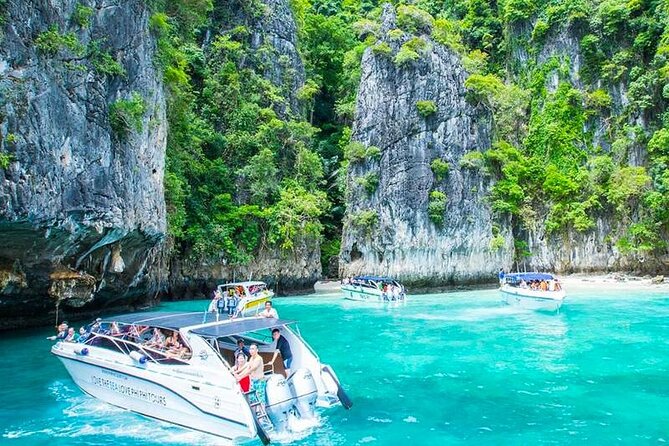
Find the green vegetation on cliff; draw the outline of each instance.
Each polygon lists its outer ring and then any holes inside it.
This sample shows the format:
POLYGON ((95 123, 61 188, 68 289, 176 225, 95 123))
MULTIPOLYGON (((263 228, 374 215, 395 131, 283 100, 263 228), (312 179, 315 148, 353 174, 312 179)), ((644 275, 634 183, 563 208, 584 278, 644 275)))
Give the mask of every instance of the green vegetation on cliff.
MULTIPOLYGON (((341 182, 348 165, 378 158, 380 150, 350 140, 362 54, 368 46, 379 57, 390 57, 398 67, 419 60, 429 48, 428 37, 458 54, 468 72, 468 100, 492 111, 494 118, 494 146, 465 155, 458 166, 485 173, 496 180, 488 201, 501 221, 512 216, 518 259, 529 255, 522 239, 526 231, 545 231, 550 234, 591 231, 600 216, 611 216, 622 224, 610 237, 622 250, 649 252, 663 247, 669 219, 669 116, 666 112, 669 93, 669 7, 662 1, 585 0, 506 0, 495 3, 478 0, 392 2, 397 5, 398 29, 388 31, 389 40, 402 43, 394 54, 388 42, 379 42, 381 2, 374 0, 290 0, 298 31, 298 47, 308 78, 299 91, 290 93, 290 82, 270 82, 265 72, 272 63, 283 63, 269 46, 252 47, 253 24, 270 13, 262 1, 213 2, 209 0, 167 2, 156 0, 151 25, 158 39, 159 59, 170 93, 167 173, 165 179, 170 231, 179 250, 199 256, 221 256, 228 262, 246 262, 260 246, 270 242, 288 250, 304 234, 323 239, 323 258, 336 253, 344 214, 345 192, 341 182), (220 21, 232 17, 247 17, 221 31, 220 21), (289 95, 296 94, 301 109, 291 109, 289 95)), ((440 191, 431 192, 429 216, 440 225, 448 202, 440 191)), ((71 46, 67 38, 52 30, 57 39, 42 42, 47 53, 71 46)), ((357 184, 372 195, 378 187, 378 176, 359 177, 357 184)), ((350 216, 355 225, 371 228, 377 218, 371 214, 350 216)), ((428 99, 416 104, 417 112, 427 118, 438 111, 428 99)), ((440 181, 448 177, 448 164, 436 159, 431 168, 440 181)), ((502 236, 495 234, 493 250, 502 247, 502 236)))

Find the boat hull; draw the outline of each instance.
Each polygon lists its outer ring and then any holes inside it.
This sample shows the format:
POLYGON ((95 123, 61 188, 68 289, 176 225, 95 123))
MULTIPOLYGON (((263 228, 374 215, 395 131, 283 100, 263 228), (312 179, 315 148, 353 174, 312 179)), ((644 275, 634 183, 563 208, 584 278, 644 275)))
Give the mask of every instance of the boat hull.
POLYGON ((256 296, 250 297, 243 303, 243 307, 240 313, 240 317, 250 317, 255 316, 264 310, 265 302, 271 302, 273 298, 274 294, 270 292, 264 294, 256 296))
POLYGON ((71 357, 52 351, 61 361, 76 384, 87 394, 118 407, 173 424, 229 439, 251 439, 256 437, 255 425, 250 425, 248 415, 229 409, 226 414, 223 408, 235 405, 235 396, 226 400, 226 395, 193 383, 184 383, 168 386, 163 377, 153 376, 145 370, 142 377, 128 372, 123 366, 105 365, 88 362, 89 358, 71 357), (197 401, 184 396, 196 390, 203 395, 197 401), (206 407, 202 402, 211 399, 211 407, 206 407))
POLYGON ((566 296, 565 290, 545 292, 547 291, 537 291, 516 287, 504 286, 500 289, 502 296, 502 300, 509 305, 514 305, 533 310, 550 311, 557 311, 561 306, 566 296))

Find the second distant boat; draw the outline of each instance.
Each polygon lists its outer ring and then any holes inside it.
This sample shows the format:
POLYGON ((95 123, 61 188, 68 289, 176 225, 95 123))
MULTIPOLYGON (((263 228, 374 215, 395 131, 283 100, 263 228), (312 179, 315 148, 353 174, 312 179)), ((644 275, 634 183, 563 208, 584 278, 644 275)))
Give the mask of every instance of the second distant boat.
POLYGON ((502 299, 508 304, 516 305, 529 309, 549 311, 558 311, 566 297, 566 293, 558 279, 550 273, 534 273, 510 273, 505 275, 501 281, 501 285, 502 299))
POLYGON ((341 285, 341 289, 344 294, 344 298, 357 301, 384 302, 400 302, 405 301, 406 296, 404 287, 397 281, 389 277, 377 276, 356 276, 346 281, 341 285))
POLYGON ((241 317, 245 317, 257 315, 264 307, 265 302, 271 301, 274 296, 274 292, 268 289, 266 283, 259 281, 247 281, 243 282, 235 282, 218 285, 217 291, 222 296, 220 300, 215 298, 210 305, 210 310, 213 311, 218 308, 219 313, 224 313, 241 317))

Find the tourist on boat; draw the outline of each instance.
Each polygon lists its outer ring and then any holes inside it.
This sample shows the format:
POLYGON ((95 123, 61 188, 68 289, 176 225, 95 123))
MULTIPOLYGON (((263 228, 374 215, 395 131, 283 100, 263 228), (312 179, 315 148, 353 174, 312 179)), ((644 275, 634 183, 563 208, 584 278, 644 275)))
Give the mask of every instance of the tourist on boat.
POLYGON ((244 342, 245 341, 241 338, 237 340, 237 346, 238 346, 234 353, 235 358, 236 357, 240 355, 244 355, 248 360, 250 358, 250 354, 249 349, 245 347, 244 342))
POLYGON ((520 288, 524 288, 524 289, 528 288, 528 284, 527 283, 524 279, 521 279, 519 285, 520 288))
POLYGON ((230 294, 227 299, 226 306, 227 304, 227 313, 229 317, 233 317, 235 314, 238 305, 240 300, 241 300, 237 292, 235 291, 234 293, 230 293, 230 294))
POLYGON ((90 336, 91 332, 87 331, 86 327, 82 326, 79 330, 79 335, 78 342, 83 343, 87 341, 90 336))
POLYGON ((57 333, 56 335, 47 337, 47 339, 54 341, 59 340, 57 341, 63 340, 67 337, 68 333, 68 326, 67 322, 61 322, 56 328, 57 333))
POLYGON ((251 383, 251 390, 255 391, 259 401, 265 404, 265 389, 266 383, 264 373, 264 363, 262 358, 258 352, 258 348, 256 344, 251 344, 249 350, 251 355, 245 367, 235 374, 236 379, 239 381, 249 375, 251 383))
POLYGON ((186 352, 187 348, 183 345, 180 339, 178 331, 174 330, 171 335, 167 338, 163 347, 167 350, 166 354, 167 356, 180 358, 183 357, 186 352))
POLYGON ((112 336, 118 336, 122 335, 122 333, 116 321, 115 321, 110 324, 109 334, 112 336))
POLYGON ((165 337, 159 328, 154 328, 152 337, 146 344, 147 347, 158 349, 163 349, 165 344, 165 337))
POLYGON ((290 373, 290 369, 292 362, 292 353, 289 342, 280 334, 280 330, 277 328, 272 329, 272 337, 275 342, 275 349, 274 354, 269 364, 273 364, 277 357, 279 353, 281 353, 285 370, 286 377, 288 377, 290 373))
POLYGON ((85 326, 85 328, 88 333, 97 333, 100 331, 101 327, 101 323, 102 319, 101 318, 97 318, 94 322, 89 324, 85 326))
POLYGON ((498 277, 500 285, 503 285, 504 283, 504 281, 505 273, 503 268, 500 268, 499 270, 498 277))
POLYGON ((270 301, 266 301, 265 304, 265 309, 261 312, 259 313, 259 317, 272 318, 278 319, 279 317, 277 311, 272 306, 272 302, 270 301))
POLYGON ((225 314, 225 300, 219 289, 215 289, 213 293, 212 299, 210 302, 208 309, 209 312, 216 312, 219 314, 225 314))
POLYGON ((78 342, 79 338, 79 334, 75 332, 75 331, 74 327, 69 327, 67 333, 66 337, 64 339, 65 342, 78 342))
MULTIPOLYGON (((242 370, 246 367, 247 363, 247 356, 241 353, 235 356, 236 359, 235 365, 232 370, 234 375, 240 374, 242 370)), ((238 381, 241 388, 244 393, 248 392, 250 389, 250 375, 246 375, 238 380, 238 381)))

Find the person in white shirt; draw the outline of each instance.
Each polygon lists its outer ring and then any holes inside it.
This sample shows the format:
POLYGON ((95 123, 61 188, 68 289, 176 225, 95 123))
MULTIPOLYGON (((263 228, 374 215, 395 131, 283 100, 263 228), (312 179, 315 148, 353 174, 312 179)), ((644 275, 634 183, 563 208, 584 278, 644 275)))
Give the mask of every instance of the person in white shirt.
POLYGON ((272 306, 272 302, 270 301, 266 301, 265 304, 265 309, 261 312, 259 313, 259 317, 273 318, 278 319, 279 317, 277 312, 272 306))

